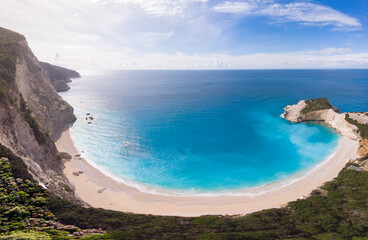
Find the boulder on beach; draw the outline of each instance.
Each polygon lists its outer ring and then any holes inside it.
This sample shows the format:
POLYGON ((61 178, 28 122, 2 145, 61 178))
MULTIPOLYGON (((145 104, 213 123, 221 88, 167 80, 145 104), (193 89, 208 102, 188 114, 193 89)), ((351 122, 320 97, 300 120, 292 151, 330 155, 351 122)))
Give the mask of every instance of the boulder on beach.
POLYGON ((63 152, 58 153, 60 154, 61 158, 67 160, 71 160, 72 158, 72 157, 69 153, 63 152))

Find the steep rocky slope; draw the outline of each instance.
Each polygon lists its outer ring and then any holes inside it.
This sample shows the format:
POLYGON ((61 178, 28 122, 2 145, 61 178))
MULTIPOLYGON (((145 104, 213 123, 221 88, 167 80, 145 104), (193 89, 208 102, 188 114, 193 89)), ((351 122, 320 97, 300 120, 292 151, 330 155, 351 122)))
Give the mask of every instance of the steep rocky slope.
POLYGON ((35 180, 43 184, 57 194, 66 197, 70 199, 74 199, 73 192, 69 183, 63 174, 62 169, 63 165, 62 160, 50 136, 56 133, 58 129, 64 125, 72 122, 76 119, 73 113, 73 108, 62 99, 55 91, 39 62, 30 49, 24 37, 21 35, 6 29, 0 27, 0 144, 7 148, 16 155, 22 158, 35 180))
POLYGON ((71 78, 79 78, 81 77, 78 72, 68 69, 43 62, 40 62, 42 67, 46 73, 55 89, 57 92, 70 90, 69 89, 71 88, 66 84, 70 82, 71 82, 71 78))

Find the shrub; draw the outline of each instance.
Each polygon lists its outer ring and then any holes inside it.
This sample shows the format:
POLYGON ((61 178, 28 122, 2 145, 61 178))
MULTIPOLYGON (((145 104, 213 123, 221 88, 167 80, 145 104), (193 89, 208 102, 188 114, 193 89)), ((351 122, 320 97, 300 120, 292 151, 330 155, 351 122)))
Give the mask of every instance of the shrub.
POLYGON ((5 235, 0 235, 0 239, 5 240, 50 240, 52 239, 48 234, 40 232, 30 231, 28 232, 13 232, 9 234, 5 235))

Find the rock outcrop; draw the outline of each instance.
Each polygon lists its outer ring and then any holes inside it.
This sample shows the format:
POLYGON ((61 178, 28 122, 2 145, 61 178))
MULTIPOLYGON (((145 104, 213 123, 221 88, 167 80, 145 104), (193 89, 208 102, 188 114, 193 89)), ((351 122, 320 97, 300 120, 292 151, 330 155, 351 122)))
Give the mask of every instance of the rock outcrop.
POLYGON ((70 89, 70 87, 65 81, 61 80, 58 80, 52 83, 53 85, 53 86, 57 92, 59 92, 66 91, 70 89))
POLYGON ((46 73, 49 79, 57 92, 70 90, 69 89, 71 88, 66 84, 72 82, 71 78, 79 78, 81 77, 79 73, 73 70, 68 69, 50 64, 45 62, 39 62, 46 73))
POLYGON ((360 157, 364 157, 368 155, 368 141, 367 139, 363 139, 365 140, 360 141, 359 146, 357 153, 358 156, 360 157))
POLYGON ((19 157, 26 163, 28 170, 36 181, 47 187, 56 194, 75 201, 76 199, 73 192, 72 187, 62 172, 63 165, 62 159, 49 135, 55 134, 61 126, 71 123, 76 119, 73 113, 73 108, 58 95, 52 86, 47 76, 36 57, 33 54, 23 36, 19 34, 0 27, 0 144, 6 147, 14 154, 19 157))
MULTIPOLYGON (((330 127, 333 128, 342 135, 355 140, 361 140, 360 136, 357 132, 357 127, 351 124, 345 120, 346 113, 338 113, 339 110, 331 105, 330 108, 320 109, 322 110, 318 110, 304 111, 309 107, 308 104, 304 99, 295 105, 290 105, 286 106, 284 115, 285 119, 286 119, 294 123, 313 121, 319 121, 323 122, 330 127)), ((327 99, 323 100, 329 103, 327 99)))

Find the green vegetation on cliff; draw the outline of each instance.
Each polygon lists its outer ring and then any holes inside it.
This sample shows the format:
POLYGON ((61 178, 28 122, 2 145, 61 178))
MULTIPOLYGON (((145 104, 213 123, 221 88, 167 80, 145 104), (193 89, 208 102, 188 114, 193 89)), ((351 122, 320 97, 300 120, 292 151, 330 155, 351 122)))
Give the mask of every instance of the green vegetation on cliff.
POLYGON ((56 222, 54 216, 49 209, 47 202, 49 192, 34 181, 27 171, 27 168, 21 159, 17 157, 6 148, 0 144, 0 239, 76 239, 67 235, 79 231, 79 228, 72 226, 66 226, 56 222))
POLYGON ((320 110, 330 109, 333 108, 333 107, 326 98, 319 98, 315 99, 305 100, 306 105, 304 109, 302 110, 301 111, 302 114, 304 114, 315 111, 320 110))
POLYGON ((21 98, 20 103, 20 112, 25 121, 27 122, 30 127, 33 131, 35 137, 38 143, 41 144, 45 143, 46 141, 47 136, 46 135, 41 129, 39 125, 34 116, 32 116, 32 112, 27 103, 23 98, 21 98))
POLYGON ((12 175, 16 178, 21 178, 24 180, 33 180, 32 176, 29 173, 27 167, 21 158, 18 157, 11 152, 11 151, 1 144, 0 145, 0 158, 6 158, 10 161, 11 165, 11 171, 12 175))
POLYGON ((47 191, 36 183, 28 179, 24 180, 21 178, 14 178, 9 160, 6 158, 0 158, 0 204, 1 202, 0 211, 0 232, 7 232, 15 230, 21 230, 26 228, 31 229, 36 228, 38 224, 40 226, 45 225, 47 221, 53 219, 54 215, 48 210, 46 203, 47 191))

